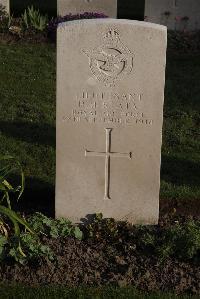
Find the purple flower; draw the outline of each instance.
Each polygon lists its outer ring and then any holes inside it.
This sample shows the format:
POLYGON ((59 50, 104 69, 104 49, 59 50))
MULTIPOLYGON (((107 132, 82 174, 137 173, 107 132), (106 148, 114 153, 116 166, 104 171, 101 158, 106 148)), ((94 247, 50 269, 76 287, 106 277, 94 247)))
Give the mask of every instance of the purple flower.
POLYGON ((51 20, 48 25, 48 30, 49 34, 55 37, 55 35, 58 24, 65 22, 76 20, 87 19, 103 18, 107 18, 109 16, 104 15, 103 13, 89 12, 85 12, 81 14, 77 14, 73 15, 74 14, 70 14, 63 16, 58 16, 58 17, 51 20))

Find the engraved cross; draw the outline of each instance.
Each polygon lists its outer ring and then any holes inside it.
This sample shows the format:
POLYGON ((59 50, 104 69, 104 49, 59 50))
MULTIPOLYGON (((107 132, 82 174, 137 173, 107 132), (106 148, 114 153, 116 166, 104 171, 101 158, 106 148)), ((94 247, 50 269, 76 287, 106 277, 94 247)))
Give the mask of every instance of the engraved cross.
POLYGON ((132 152, 127 153, 123 153, 111 152, 111 135, 112 129, 110 128, 106 128, 106 151, 104 152, 97 152, 85 150, 85 156, 88 157, 105 157, 105 189, 104 200, 110 200, 110 159, 113 158, 126 158, 131 159, 132 157, 132 152))

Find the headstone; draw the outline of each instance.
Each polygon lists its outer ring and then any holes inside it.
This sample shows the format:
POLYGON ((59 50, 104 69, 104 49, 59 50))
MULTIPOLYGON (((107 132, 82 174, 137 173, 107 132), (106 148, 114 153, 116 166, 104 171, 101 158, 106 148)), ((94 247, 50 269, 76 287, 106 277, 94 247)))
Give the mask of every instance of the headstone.
POLYGON ((109 17, 111 17, 116 18, 117 14, 117 0, 57 0, 57 5, 58 15, 59 15, 63 16, 71 13, 72 14, 77 14, 87 12, 91 12, 102 13, 109 17))
POLYGON ((168 29, 177 30, 193 30, 200 29, 200 1, 198 0, 145 0, 145 20, 151 22, 166 25, 168 29))
POLYGON ((9 15, 10 11, 10 1, 8 0, 0 0, 0 5, 2 5, 5 9, 5 10, 9 15))
POLYGON ((161 145, 166 55, 166 27, 138 21, 106 19, 89 20, 61 23, 58 28, 57 37, 57 153, 56 196, 56 216, 68 218, 75 222, 95 213, 103 213, 104 217, 113 217, 118 220, 127 220, 133 223, 150 224, 157 224, 159 213, 159 197, 161 145))

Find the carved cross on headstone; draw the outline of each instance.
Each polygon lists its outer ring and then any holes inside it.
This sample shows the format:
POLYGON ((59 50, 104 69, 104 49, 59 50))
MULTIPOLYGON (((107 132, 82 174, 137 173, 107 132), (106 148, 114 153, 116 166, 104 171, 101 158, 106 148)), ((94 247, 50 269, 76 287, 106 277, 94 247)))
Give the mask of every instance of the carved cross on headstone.
POLYGON ((105 157, 105 189, 104 200, 110 200, 110 159, 113 158, 127 158, 131 159, 132 157, 132 152, 127 153, 123 153, 111 152, 111 135, 112 129, 110 128, 106 128, 106 151, 104 152, 98 152, 85 150, 85 156, 88 157, 105 157))

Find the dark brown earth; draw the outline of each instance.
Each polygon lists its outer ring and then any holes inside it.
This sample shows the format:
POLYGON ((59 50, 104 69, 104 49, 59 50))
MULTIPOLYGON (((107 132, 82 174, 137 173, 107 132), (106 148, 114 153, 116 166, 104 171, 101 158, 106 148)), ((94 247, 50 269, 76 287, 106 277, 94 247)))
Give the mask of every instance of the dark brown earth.
POLYGON ((42 262, 38 264, 31 264, 27 266, 12 265, 0 267, 0 281, 7 283, 15 282, 26 285, 51 284, 61 284, 67 286, 77 286, 82 284, 90 286, 97 285, 108 285, 124 286, 133 285, 141 290, 150 291, 174 291, 178 294, 183 293, 187 293, 200 294, 200 266, 192 264, 185 263, 170 259, 163 263, 159 263, 155 257, 145 257, 135 253, 128 247, 124 254, 118 250, 110 248, 108 244, 99 243, 95 244, 88 244, 82 241, 78 241, 68 237, 67 239, 51 240, 48 243, 57 255, 57 263, 46 262, 42 262))
POLYGON ((12 34, 8 32, 6 33, 0 33, 0 43, 3 44, 17 44, 15 43, 21 44, 28 43, 33 44, 46 43, 50 43, 51 41, 47 36, 46 34, 40 33, 35 34, 32 32, 27 32, 20 36, 16 34, 12 34))
MULTIPOLYGON (((123 286, 128 286, 132 285, 140 290, 149 291, 174 292, 178 294, 186 293, 193 294, 200 294, 200 264, 192 261, 181 261, 177 259, 169 258, 163 262, 150 253, 144 254, 132 246, 133 244, 127 239, 124 245, 123 241, 116 244, 109 242, 109 238, 102 241, 94 240, 87 238, 82 241, 71 238, 49 239, 45 237, 42 241, 53 250, 56 256, 56 260, 53 263, 44 259, 36 262, 31 262, 27 265, 23 266, 17 264, 3 265, 0 266, 0 281, 8 284, 13 282, 31 286, 47 284, 55 284, 67 286, 77 286, 81 285, 94 286, 106 285, 123 286)), ((158 229, 164 226, 172 225, 178 221, 182 224, 189 219, 200 220, 199 213, 199 201, 195 201, 193 206, 183 202, 182 205, 175 202, 172 204, 161 202, 161 214, 158 229), (198 211, 198 215, 192 216, 190 212, 198 211)))
POLYGON ((162 216, 167 216, 173 214, 174 214, 177 216, 181 216, 186 217, 193 216, 199 218, 200 218, 200 199, 191 199, 193 200, 185 199, 177 199, 179 200, 173 199, 170 200, 166 199, 161 199, 160 202, 160 215, 162 219, 164 217, 162 216))

